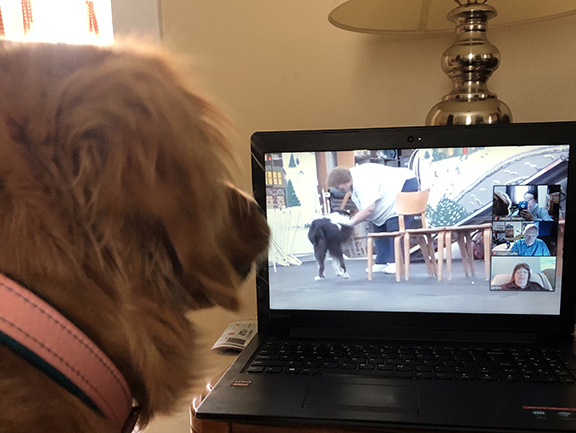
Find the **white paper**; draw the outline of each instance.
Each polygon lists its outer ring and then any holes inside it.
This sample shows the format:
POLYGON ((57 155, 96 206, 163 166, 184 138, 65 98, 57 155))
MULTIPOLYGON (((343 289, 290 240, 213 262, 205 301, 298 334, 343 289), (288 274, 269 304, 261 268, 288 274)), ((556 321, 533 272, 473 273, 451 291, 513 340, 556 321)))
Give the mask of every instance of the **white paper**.
POLYGON ((241 321, 230 323, 219 339, 216 341, 211 350, 223 353, 232 352, 236 353, 242 351, 256 334, 257 332, 257 323, 256 319, 248 319, 241 321))

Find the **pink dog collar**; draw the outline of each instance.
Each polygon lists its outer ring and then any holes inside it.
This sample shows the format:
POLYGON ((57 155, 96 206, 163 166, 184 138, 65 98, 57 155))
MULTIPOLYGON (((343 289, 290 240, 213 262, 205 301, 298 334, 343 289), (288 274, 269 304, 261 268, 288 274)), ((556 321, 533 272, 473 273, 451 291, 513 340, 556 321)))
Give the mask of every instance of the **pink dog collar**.
POLYGON ((137 420, 137 409, 133 409, 131 392, 123 376, 113 363, 83 332, 56 310, 34 294, 4 275, 0 273, 0 344, 4 344, 30 362, 79 398, 86 404, 109 420, 123 432, 131 432, 137 420))

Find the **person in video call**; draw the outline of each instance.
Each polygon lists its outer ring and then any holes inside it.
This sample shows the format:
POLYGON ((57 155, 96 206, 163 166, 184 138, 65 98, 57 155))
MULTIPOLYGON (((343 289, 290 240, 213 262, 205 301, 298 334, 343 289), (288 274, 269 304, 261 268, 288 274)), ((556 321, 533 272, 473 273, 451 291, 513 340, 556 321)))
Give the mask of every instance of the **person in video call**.
POLYGON ((535 291, 545 291, 544 287, 538 283, 530 280, 531 272, 529 265, 526 263, 518 263, 513 270, 511 281, 502 285, 500 290, 512 290, 535 291))
MULTIPOLYGON (((387 166, 382 164, 367 163, 350 168, 336 167, 330 172, 327 183, 329 187, 337 189, 344 193, 351 192, 351 199, 359 210, 353 217, 349 224, 353 226, 363 221, 368 221, 372 223, 374 232, 391 232, 399 229, 398 218, 395 211, 397 193, 402 192, 411 192, 418 191, 419 186, 414 172, 407 168, 387 166)), ((373 272, 396 273, 393 238, 375 238, 376 250, 376 259, 372 269, 373 272)), ((405 218, 406 227, 410 229, 411 218, 405 218)))
POLYGON ((524 238, 515 241, 508 251, 517 253, 521 256, 550 256, 550 252, 545 242, 538 238, 539 230, 537 225, 533 224, 528 224, 523 231, 524 238))
POLYGON ((548 213, 546 209, 539 207, 537 202, 538 198, 537 189, 531 189, 524 194, 524 200, 527 201, 527 209, 523 209, 515 212, 512 216, 519 216, 527 220, 531 221, 538 220, 551 221, 552 219, 548 213))

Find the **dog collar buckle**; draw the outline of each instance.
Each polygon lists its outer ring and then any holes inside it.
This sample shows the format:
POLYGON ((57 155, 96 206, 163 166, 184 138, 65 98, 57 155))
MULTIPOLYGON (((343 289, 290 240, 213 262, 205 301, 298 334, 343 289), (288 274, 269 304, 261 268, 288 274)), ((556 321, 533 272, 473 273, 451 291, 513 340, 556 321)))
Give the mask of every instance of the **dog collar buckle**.
POLYGON ((138 421, 140 413, 141 410, 139 406, 133 406, 121 430, 121 433, 132 433, 138 421))

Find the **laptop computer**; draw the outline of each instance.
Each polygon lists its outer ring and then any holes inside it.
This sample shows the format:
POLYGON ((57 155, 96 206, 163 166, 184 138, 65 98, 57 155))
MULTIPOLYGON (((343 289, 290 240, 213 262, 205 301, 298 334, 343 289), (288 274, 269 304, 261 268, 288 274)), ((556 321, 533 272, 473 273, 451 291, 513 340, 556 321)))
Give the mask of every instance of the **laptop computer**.
MULTIPOLYGON (((197 418, 254 423, 278 424, 287 422, 375 427, 411 427, 506 431, 576 431, 576 361, 572 352, 576 298, 574 286, 574 226, 566 223, 576 216, 576 163, 576 122, 528 124, 260 132, 252 135, 253 179, 254 195, 267 217, 273 233, 268 262, 257 271, 258 333, 197 409, 197 418), (348 279, 328 269, 321 279, 308 232, 312 222, 342 207, 342 191, 327 186, 327 177, 335 167, 362 169, 365 164, 412 169, 420 190, 430 190, 425 217, 430 228, 489 226, 491 238, 487 256, 482 257, 481 242, 474 236, 474 275, 459 258, 457 237, 444 238, 452 253, 452 276, 447 275, 447 262, 440 280, 437 267, 430 276, 416 246, 410 250, 410 279, 397 281, 394 275, 375 271, 370 281, 367 272, 366 237, 375 227, 366 221, 355 225, 353 240, 343 244, 348 279)), ((398 180, 391 176, 383 185, 393 185, 399 193, 398 180)), ((345 207, 355 212, 353 199, 345 207)))

